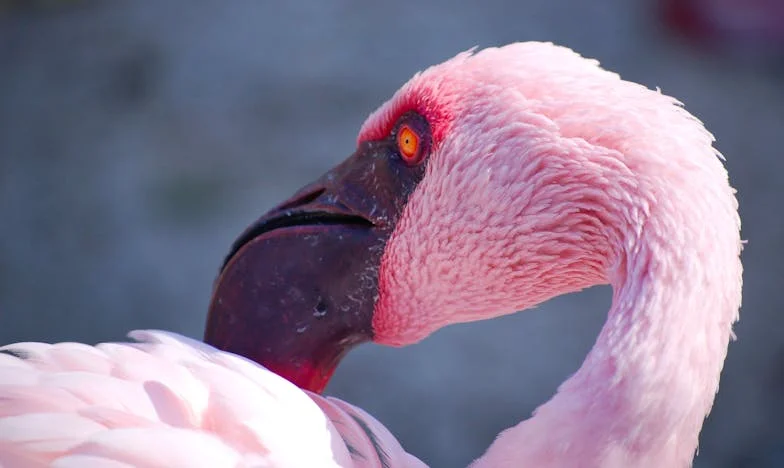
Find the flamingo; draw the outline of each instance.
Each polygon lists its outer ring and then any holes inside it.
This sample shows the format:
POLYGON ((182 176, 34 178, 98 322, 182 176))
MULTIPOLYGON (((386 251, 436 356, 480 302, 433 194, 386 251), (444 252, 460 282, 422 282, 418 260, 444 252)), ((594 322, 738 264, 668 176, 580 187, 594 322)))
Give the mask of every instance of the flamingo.
POLYGON ((526 309, 555 296, 609 282, 614 293, 607 320, 583 364, 533 416, 502 432, 472 467, 687 467, 693 462, 703 421, 711 409, 741 300, 742 277, 740 227, 736 198, 710 133, 673 98, 625 80, 568 49, 547 43, 530 42, 466 52, 416 75, 366 120, 359 132, 356 151, 348 159, 251 224, 232 246, 214 286, 203 344, 165 331, 137 331, 130 335, 139 342, 97 345, 22 343, 5 346, 0 354, 0 465, 25 466, 51 462, 55 466, 422 466, 371 416, 349 404, 321 394, 342 357, 355 345, 369 341, 396 347, 416 343, 445 325, 486 319, 526 309))

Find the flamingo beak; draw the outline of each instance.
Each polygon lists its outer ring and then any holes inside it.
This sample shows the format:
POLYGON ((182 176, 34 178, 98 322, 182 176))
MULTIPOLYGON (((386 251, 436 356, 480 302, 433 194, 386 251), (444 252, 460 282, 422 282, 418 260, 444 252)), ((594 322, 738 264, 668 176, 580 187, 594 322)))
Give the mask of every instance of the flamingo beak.
POLYGON ((365 143, 348 159, 251 224, 235 242, 221 269, 214 288, 205 331, 205 341, 210 345, 252 359, 304 389, 319 393, 323 391, 342 357, 353 347, 373 339, 372 319, 378 292, 378 271, 386 243, 410 194, 424 174, 424 168, 409 168, 396 159, 393 146, 386 142, 365 143))

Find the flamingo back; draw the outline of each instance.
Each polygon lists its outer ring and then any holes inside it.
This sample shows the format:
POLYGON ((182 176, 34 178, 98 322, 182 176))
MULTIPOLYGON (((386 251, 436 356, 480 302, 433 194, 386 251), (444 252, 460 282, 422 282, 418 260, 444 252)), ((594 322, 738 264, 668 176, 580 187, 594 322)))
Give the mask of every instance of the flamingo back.
POLYGON ((17 343, 0 348, 0 467, 165 467, 178 466, 201 467, 227 466, 240 467, 362 467, 425 466, 406 452, 383 425, 358 408, 337 399, 306 393, 282 378, 245 358, 218 350, 200 342, 172 333, 157 331, 134 331, 130 335, 137 343, 104 343, 94 346, 75 343, 17 343))

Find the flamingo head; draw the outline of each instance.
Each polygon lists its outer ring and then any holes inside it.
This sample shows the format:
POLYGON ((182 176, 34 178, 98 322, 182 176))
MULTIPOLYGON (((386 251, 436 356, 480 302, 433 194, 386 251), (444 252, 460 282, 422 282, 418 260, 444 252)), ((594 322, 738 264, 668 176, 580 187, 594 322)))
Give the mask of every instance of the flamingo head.
MULTIPOLYGON (((685 123, 695 129, 694 119, 665 96, 619 78, 567 49, 544 43, 523 43, 466 53, 416 75, 366 120, 359 133, 357 149, 348 159, 252 224, 236 241, 221 270, 212 299, 205 338, 211 345, 249 357, 306 389, 321 392, 342 356, 354 345, 368 341, 397 346, 415 343, 447 324, 477 320, 521 310, 559 294, 607 282, 610 269, 618 260, 620 237, 614 218, 632 219, 646 207, 622 203, 628 190, 647 191, 645 181, 631 175, 659 162, 649 154, 665 154, 669 134, 685 123)), ((710 144, 710 135, 703 129, 688 136, 710 144)))

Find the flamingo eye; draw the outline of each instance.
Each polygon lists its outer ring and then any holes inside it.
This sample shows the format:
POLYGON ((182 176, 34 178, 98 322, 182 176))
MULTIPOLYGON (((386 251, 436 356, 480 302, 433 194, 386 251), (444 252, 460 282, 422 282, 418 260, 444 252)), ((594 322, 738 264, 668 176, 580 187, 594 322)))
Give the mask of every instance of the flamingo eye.
POLYGON ((420 144, 420 135, 408 125, 402 125, 397 132, 397 142, 398 150, 403 161, 409 164, 414 164, 418 163, 421 157, 420 144))

